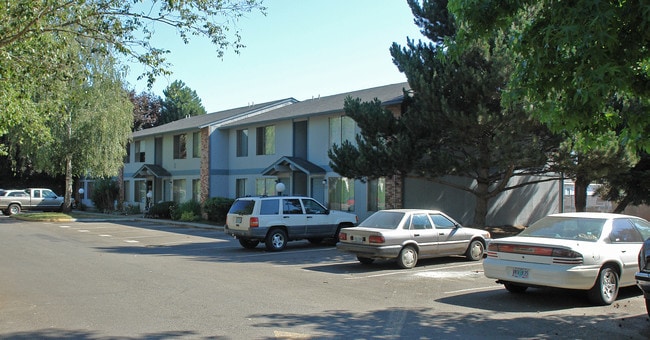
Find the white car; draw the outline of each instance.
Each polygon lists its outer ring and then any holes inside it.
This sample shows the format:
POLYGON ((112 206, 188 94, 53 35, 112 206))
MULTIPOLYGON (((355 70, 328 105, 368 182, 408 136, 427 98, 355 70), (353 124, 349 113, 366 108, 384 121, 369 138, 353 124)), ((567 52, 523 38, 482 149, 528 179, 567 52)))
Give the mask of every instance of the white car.
POLYGON ((354 254, 362 264, 371 264, 376 259, 396 259, 399 266, 405 269, 413 268, 417 264, 418 258, 428 258, 458 255, 466 256, 469 260, 478 261, 484 257, 485 245, 490 238, 490 233, 484 230, 463 227, 450 217, 437 210, 407 209, 390 209, 376 212, 370 216, 356 227, 344 229, 339 234, 338 250, 354 254))
POLYGON ((598 305, 607 305, 616 300, 620 287, 636 285, 634 275, 638 268, 637 259, 643 240, 650 236, 650 223, 638 217, 618 214, 602 213, 565 213, 546 216, 533 224, 515 236, 492 240, 488 245, 486 258, 483 263, 485 276, 505 285, 506 289, 513 293, 523 293, 529 287, 552 287, 570 289, 585 290, 591 302, 598 305))

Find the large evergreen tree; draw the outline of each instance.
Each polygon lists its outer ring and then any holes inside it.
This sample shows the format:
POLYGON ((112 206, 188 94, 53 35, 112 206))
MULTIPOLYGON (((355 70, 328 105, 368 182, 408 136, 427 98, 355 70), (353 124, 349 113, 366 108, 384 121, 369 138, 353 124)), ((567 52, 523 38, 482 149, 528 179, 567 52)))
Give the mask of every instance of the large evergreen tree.
POLYGON ((179 80, 176 80, 169 85, 163 92, 165 97, 162 103, 161 116, 159 120, 159 125, 164 124, 188 117, 205 114, 207 113, 201 102, 201 100, 196 92, 185 85, 185 83, 179 80))
POLYGON ((502 106, 501 96, 510 76, 512 60, 508 49, 497 40, 477 41, 472 47, 459 47, 454 42, 457 24, 447 10, 447 0, 423 1, 409 0, 416 23, 426 37, 430 39, 430 43, 416 42, 409 39, 405 48, 395 44, 389 49, 397 67, 406 74, 411 90, 406 96, 406 110, 399 118, 382 109, 379 102, 364 103, 349 98, 345 104, 346 113, 357 122, 361 130, 356 146, 351 143, 334 146, 329 154, 332 168, 343 175, 356 178, 375 177, 397 174, 423 177, 470 193, 477 198, 473 225, 485 226, 489 200, 501 192, 548 179, 536 179, 511 185, 513 178, 546 173, 547 154, 559 143, 542 124, 531 118, 519 101, 502 106), (471 186, 461 186, 447 176, 467 177, 474 182, 471 186))

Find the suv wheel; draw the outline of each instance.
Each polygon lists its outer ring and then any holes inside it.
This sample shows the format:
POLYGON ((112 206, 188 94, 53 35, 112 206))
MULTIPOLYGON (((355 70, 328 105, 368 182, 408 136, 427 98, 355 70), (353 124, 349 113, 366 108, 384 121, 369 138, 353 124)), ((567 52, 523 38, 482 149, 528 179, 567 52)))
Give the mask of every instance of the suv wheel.
POLYGON ((259 241, 258 240, 240 239, 239 238, 239 242, 241 246, 247 249, 252 249, 256 248, 259 243, 259 241))
POLYGON ((283 250, 286 246, 287 240, 287 236, 283 229, 275 228, 270 231, 267 235, 265 242, 267 250, 272 251, 279 251, 283 250))

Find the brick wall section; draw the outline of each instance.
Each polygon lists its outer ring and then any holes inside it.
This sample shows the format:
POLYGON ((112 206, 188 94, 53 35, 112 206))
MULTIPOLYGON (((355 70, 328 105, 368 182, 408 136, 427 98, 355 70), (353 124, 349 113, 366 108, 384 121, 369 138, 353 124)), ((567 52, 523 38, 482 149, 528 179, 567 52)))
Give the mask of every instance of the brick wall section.
POLYGON ((400 175, 395 175, 391 177, 386 177, 386 209, 398 209, 403 208, 403 179, 400 175))
MULTIPOLYGON (((209 178, 210 180, 210 158, 209 127, 206 127, 201 130, 201 138, 200 143, 201 153, 200 176, 200 200, 202 206, 209 197, 210 185, 209 178)), ((203 212, 203 218, 207 220, 207 215, 203 212)))

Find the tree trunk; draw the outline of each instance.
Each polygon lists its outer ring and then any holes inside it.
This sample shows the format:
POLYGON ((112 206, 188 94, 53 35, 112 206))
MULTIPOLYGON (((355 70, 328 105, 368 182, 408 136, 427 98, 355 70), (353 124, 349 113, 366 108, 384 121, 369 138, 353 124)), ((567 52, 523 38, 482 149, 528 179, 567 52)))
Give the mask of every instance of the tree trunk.
POLYGON ((477 188, 474 192, 476 198, 475 213, 472 227, 481 229, 486 226, 486 219, 488 211, 489 191, 489 186, 486 182, 479 180, 477 184, 477 188))
POLYGON ((72 156, 67 154, 65 162, 66 162, 65 167, 65 190, 64 199, 63 212, 71 212, 72 186, 72 156))
POLYGON ((628 195, 626 194, 620 202, 619 200, 619 202, 613 211, 615 213, 623 213, 623 212, 631 201, 628 195))
POLYGON ((576 212, 585 212, 586 210, 587 188, 589 184, 589 180, 583 176, 577 175, 575 182, 575 204, 576 212))

